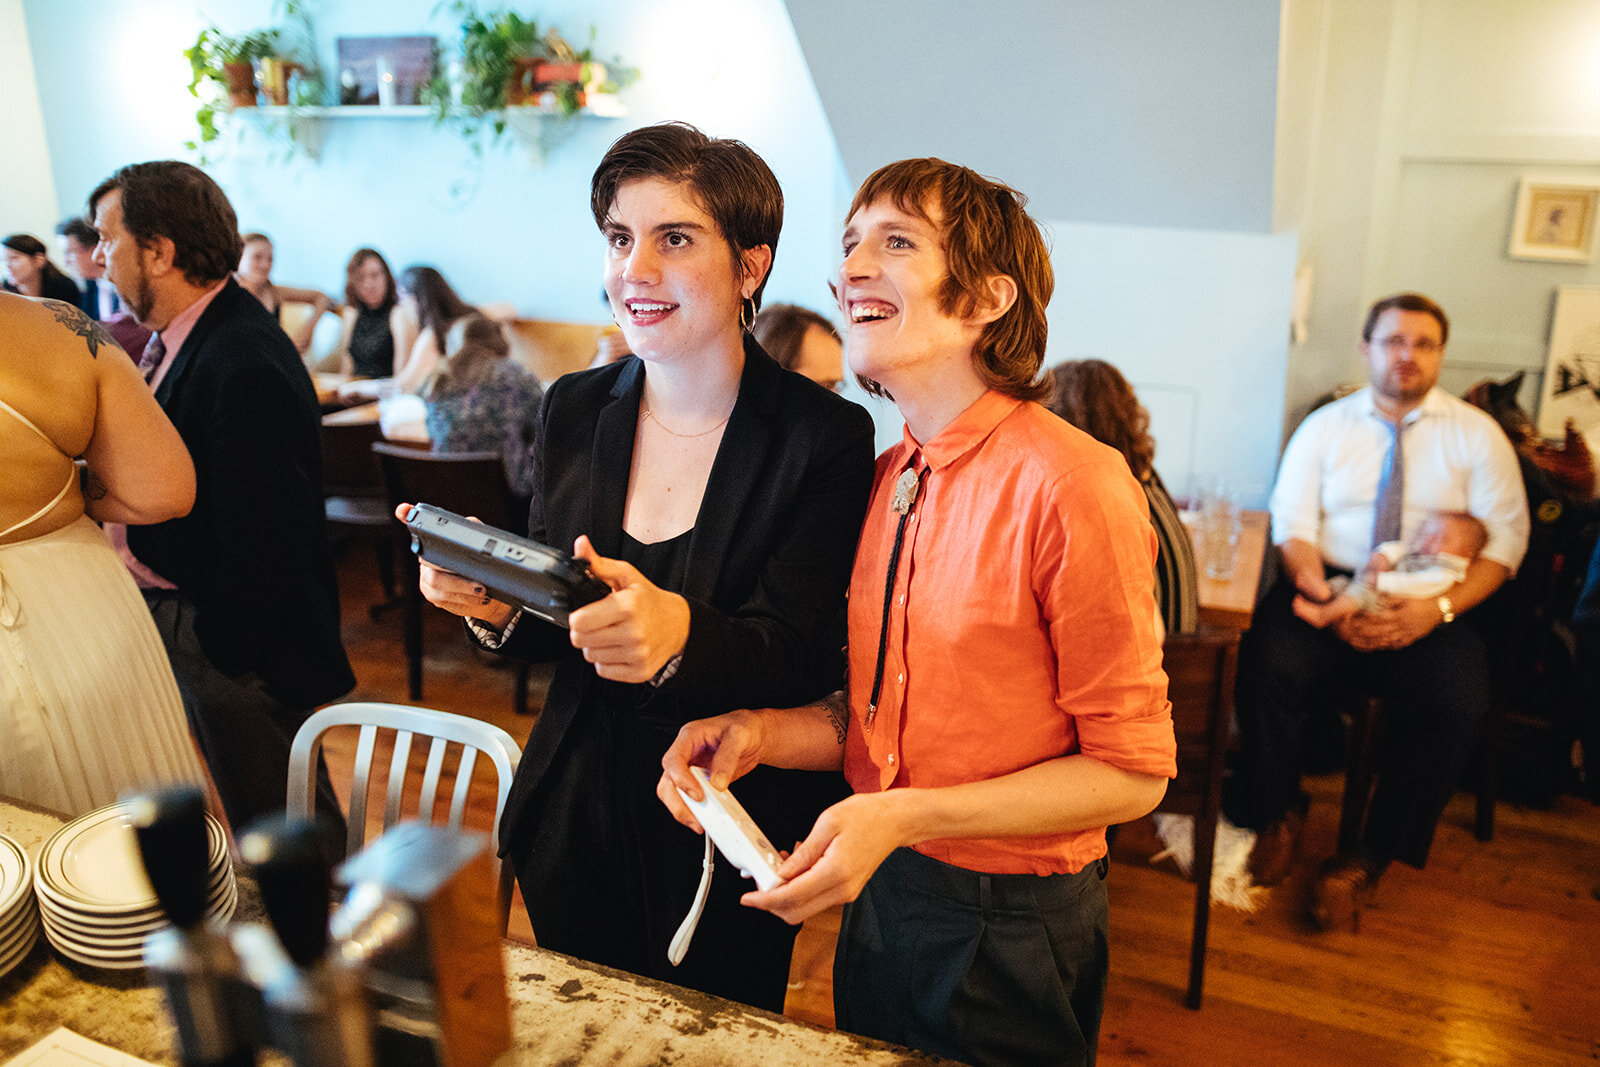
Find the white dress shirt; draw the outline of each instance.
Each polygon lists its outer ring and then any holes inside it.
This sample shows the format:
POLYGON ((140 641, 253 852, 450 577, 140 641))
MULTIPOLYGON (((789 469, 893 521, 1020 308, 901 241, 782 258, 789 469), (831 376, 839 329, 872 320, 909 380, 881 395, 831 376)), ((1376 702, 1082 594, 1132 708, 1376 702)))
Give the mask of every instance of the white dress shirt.
MULTIPOLYGON (((1358 572, 1370 557, 1377 488, 1393 438, 1388 422, 1375 408, 1370 386, 1311 413, 1296 431, 1285 450, 1270 501, 1274 543, 1297 539, 1316 545, 1327 564, 1358 572)), ((1480 556, 1515 570, 1526 551, 1529 529, 1526 497, 1515 452, 1503 431, 1486 413, 1434 387, 1403 421, 1404 492, 1401 540, 1407 542, 1432 511, 1467 512, 1483 523, 1489 536, 1480 556)))

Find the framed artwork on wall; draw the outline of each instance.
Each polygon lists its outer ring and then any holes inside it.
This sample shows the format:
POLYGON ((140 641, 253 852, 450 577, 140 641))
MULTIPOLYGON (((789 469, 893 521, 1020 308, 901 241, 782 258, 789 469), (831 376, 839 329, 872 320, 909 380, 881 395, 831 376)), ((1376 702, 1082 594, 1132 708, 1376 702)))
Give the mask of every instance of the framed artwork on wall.
POLYGON ((1546 438, 1560 438, 1568 421, 1594 446, 1600 445, 1600 288, 1564 286, 1557 287, 1548 358, 1543 381, 1537 424, 1539 433, 1546 438))
POLYGON ((1600 181, 1562 178, 1547 179, 1524 177, 1519 185, 1508 253, 1513 258, 1562 262, 1586 263, 1593 259, 1600 202, 1600 181))
POLYGON ((408 37, 337 37, 336 44, 339 67, 339 103, 345 106, 380 106, 413 105, 421 102, 421 90, 433 76, 437 43, 433 37, 412 36, 408 37))

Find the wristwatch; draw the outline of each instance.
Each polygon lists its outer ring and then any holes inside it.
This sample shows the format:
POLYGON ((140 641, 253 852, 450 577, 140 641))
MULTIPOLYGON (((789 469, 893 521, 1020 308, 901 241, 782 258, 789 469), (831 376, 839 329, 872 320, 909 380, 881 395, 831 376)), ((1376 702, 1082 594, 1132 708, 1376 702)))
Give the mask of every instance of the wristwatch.
POLYGON ((1448 595, 1442 595, 1437 599, 1436 603, 1441 615, 1441 623, 1452 623, 1456 617, 1452 602, 1448 595))

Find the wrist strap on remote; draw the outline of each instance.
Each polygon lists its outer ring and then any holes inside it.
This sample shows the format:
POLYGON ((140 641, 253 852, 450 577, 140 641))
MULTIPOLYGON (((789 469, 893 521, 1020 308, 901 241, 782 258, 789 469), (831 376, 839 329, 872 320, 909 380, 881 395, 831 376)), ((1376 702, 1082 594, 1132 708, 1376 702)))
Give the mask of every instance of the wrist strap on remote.
POLYGON ((667 955, 670 963, 675 966, 679 965, 685 956, 708 898, 713 874, 715 847, 709 834, 705 834, 705 852, 702 877, 692 907, 670 942, 667 955))

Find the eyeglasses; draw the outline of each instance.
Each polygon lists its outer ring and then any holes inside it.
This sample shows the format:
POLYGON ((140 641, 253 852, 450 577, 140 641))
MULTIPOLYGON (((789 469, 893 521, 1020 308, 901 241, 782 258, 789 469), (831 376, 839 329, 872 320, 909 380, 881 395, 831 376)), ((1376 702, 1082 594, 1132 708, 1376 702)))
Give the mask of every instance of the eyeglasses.
POLYGON ((1431 355, 1442 351, 1445 344, 1426 338, 1414 341, 1398 335, 1393 335, 1376 339, 1371 343, 1383 348, 1388 355, 1397 356, 1409 349, 1418 355, 1431 355))

